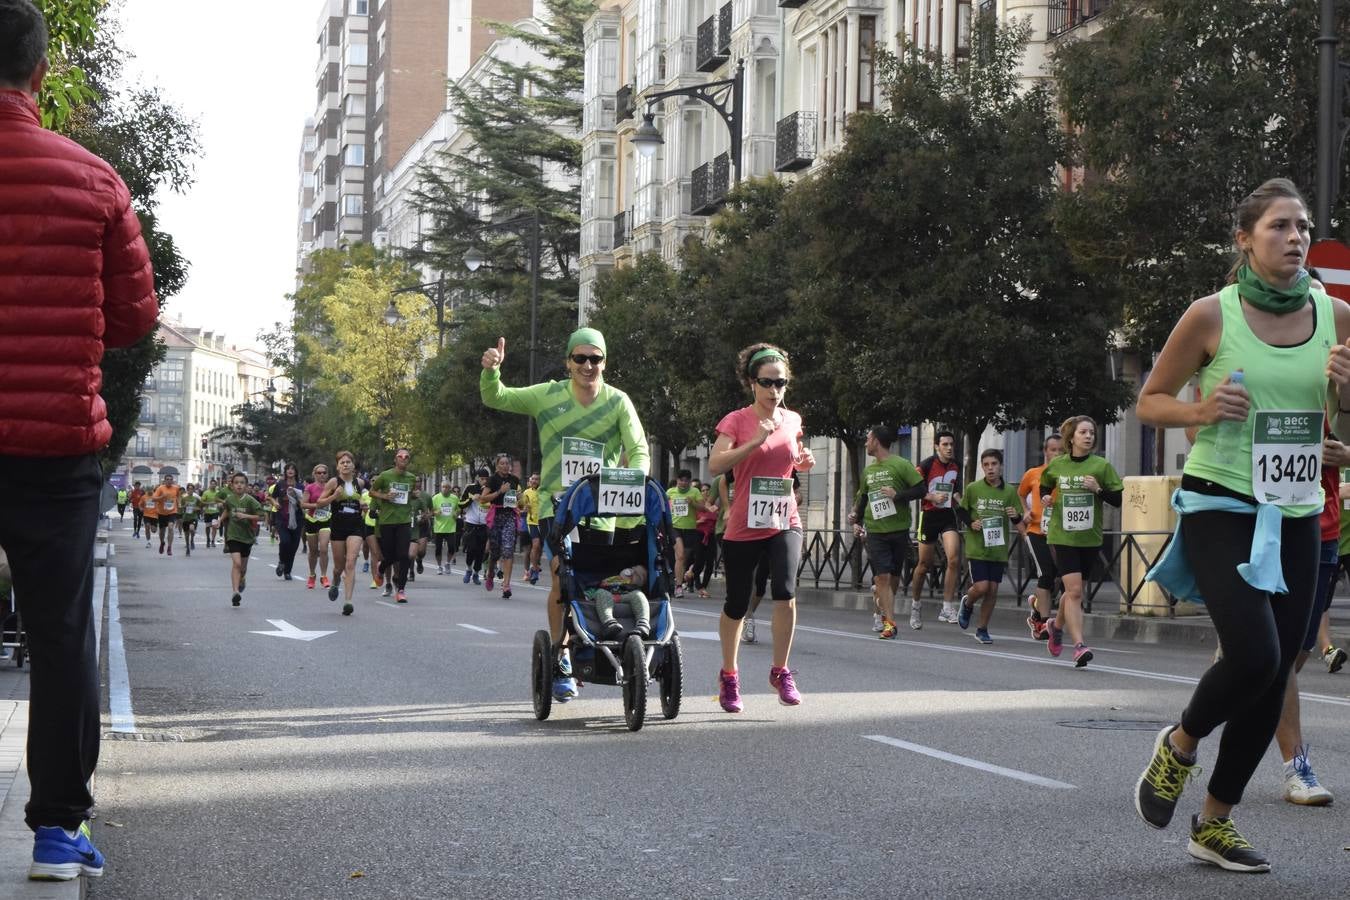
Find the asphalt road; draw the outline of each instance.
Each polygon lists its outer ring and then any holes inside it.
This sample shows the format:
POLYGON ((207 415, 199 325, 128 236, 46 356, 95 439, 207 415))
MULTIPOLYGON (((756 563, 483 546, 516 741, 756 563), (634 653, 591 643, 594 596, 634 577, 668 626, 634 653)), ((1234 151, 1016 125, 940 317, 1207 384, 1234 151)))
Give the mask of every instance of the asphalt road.
MULTIPOLYGON (((1321 809, 1296 808, 1281 800, 1278 755, 1271 750, 1236 815, 1243 832, 1273 858, 1271 875, 1230 875, 1186 856, 1186 822, 1202 798, 1203 780, 1189 787, 1170 829, 1158 833, 1139 822, 1129 799, 1159 726, 1176 718, 1207 658, 1180 647, 1106 644, 1086 671, 1052 659, 1023 632, 999 634, 987 649, 953 626, 932 622, 892 643, 875 639, 865 614, 803 607, 792 662, 805 703, 785 709, 768 688, 769 646, 746 646, 741 661, 747 709, 739 716, 724 714, 713 700, 718 658, 713 601, 683 601, 675 608, 685 647, 686 704, 676 721, 664 721, 655 702, 643 731, 627 732, 618 688, 592 685, 541 724, 529 703, 530 639, 544 621, 542 588, 518 587, 512 601, 429 571, 410 586, 408 606, 390 606, 360 582, 355 615, 345 619, 324 592, 274 578, 275 545, 260 544, 241 609, 229 606, 228 561, 218 550, 165 558, 129 539, 129 523, 113 525, 119 608, 137 738, 105 741, 97 782, 96 840, 109 859, 107 875, 89 886, 94 900, 170 898, 945 897, 1301 897, 1350 895, 1350 677, 1311 664, 1302 682, 1304 727, 1315 769, 1343 804, 1321 809), (268 619, 331 634, 306 642, 272 636, 268 619)), ((1200 751, 1207 768, 1218 744, 1212 739, 1200 751)))

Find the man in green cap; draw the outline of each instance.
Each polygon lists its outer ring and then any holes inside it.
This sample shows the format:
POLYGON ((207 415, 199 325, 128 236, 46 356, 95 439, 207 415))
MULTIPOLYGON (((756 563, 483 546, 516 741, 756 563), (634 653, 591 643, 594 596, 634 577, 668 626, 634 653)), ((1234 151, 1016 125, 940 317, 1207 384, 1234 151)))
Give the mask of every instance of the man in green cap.
MULTIPOLYGON (((552 528, 554 498, 580 477, 598 473, 602 467, 626 466, 648 471, 649 453, 645 433, 629 396, 604 382, 606 347, 603 335, 594 328, 579 328, 569 337, 565 364, 571 378, 565 381, 553 381, 514 389, 501 384, 500 367, 505 357, 505 337, 483 353, 479 395, 487 407, 533 416, 538 427, 541 458, 539 498, 540 531, 547 537, 552 528)), ((554 643, 563 639, 563 618, 560 581, 546 537, 544 549, 551 562, 552 581, 547 606, 549 625, 554 643)), ((561 703, 578 696, 569 657, 563 652, 554 681, 554 697, 561 703)))

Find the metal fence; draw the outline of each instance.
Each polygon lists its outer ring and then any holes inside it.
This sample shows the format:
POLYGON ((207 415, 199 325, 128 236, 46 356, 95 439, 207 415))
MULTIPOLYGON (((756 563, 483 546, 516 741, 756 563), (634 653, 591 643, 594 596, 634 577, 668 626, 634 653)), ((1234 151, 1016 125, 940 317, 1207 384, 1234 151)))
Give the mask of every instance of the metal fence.
MULTIPOLYGON (((1092 576, 1085 584, 1083 606, 1085 611, 1091 612, 1093 602, 1102 591, 1122 601, 1126 612, 1131 612, 1144 587, 1143 576, 1161 557, 1170 543, 1172 531, 1107 531, 1092 576), (1156 550, 1147 549, 1139 542, 1144 539, 1162 540, 1156 550)), ((863 538, 855 537, 851 531, 811 530, 805 532, 802 559, 797 578, 798 585, 837 590, 869 590, 872 576, 863 538)), ((1037 579, 1037 571, 1029 544, 1020 533, 1014 532, 1004 579, 1011 586, 1020 606, 1037 579)), ((946 571, 946 557, 940 542, 936 547, 937 560, 925 575, 929 597, 943 594, 946 571)), ((909 554, 902 566, 901 579, 905 593, 909 593, 918 559, 918 545, 911 540, 909 554)), ((970 582, 963 550, 958 566, 959 579, 958 591, 968 586, 970 582)), ((1176 599, 1166 594, 1170 610, 1175 610, 1176 599)))

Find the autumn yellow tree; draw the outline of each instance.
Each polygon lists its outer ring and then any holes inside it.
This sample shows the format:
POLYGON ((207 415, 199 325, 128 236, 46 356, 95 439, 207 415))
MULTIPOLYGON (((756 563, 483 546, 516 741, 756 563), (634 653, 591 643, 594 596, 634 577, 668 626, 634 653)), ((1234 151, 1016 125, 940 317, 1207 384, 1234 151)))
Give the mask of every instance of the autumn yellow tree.
POLYGON ((400 275, 387 269, 379 272, 366 267, 356 267, 343 274, 332 293, 322 299, 325 327, 323 332, 297 335, 318 371, 318 382, 334 400, 367 419, 378 430, 383 445, 388 448, 409 443, 413 435, 414 395, 417 373, 435 350, 435 326, 431 301, 421 293, 395 293, 400 275), (384 318, 392 299, 400 320, 389 325, 384 318))

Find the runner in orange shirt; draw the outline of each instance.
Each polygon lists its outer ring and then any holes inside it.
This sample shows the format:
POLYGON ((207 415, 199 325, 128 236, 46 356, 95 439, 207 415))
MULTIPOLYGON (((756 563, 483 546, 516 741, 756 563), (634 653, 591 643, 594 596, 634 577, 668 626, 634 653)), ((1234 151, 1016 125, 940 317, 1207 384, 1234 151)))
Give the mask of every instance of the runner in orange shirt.
POLYGON ((142 514, 142 526, 144 531, 147 550, 151 545, 151 539, 158 526, 158 507, 152 491, 143 491, 140 501, 140 507, 142 514))
POLYGON ((157 510, 157 520, 159 536, 159 552, 163 555, 166 551, 166 533, 167 535, 167 555, 172 556, 173 540, 181 512, 182 488, 175 483, 173 475, 164 475, 162 484, 156 488, 153 497, 157 510))
POLYGON ((1031 610, 1027 623, 1033 637, 1041 641, 1048 637, 1044 622, 1052 610, 1051 598, 1058 572, 1046 535, 1048 513, 1043 507, 1039 481, 1046 464, 1063 453, 1060 434, 1052 433, 1044 441, 1044 464, 1026 471, 1016 491, 1030 512, 1023 519, 1026 535, 1038 573, 1037 587, 1028 600, 1031 610))
POLYGON ((133 537, 139 538, 143 519, 143 500, 145 493, 141 486, 140 482, 136 481, 129 496, 129 502, 133 512, 133 537))

